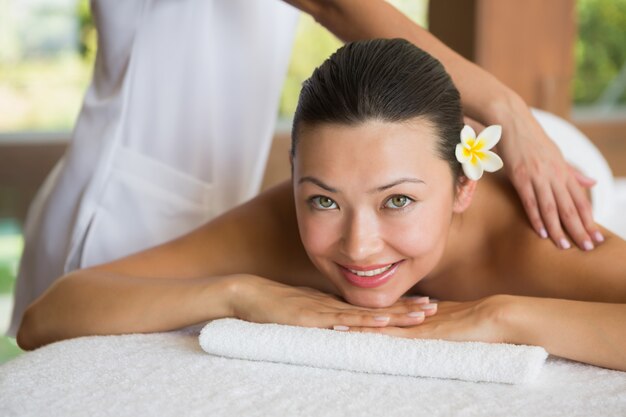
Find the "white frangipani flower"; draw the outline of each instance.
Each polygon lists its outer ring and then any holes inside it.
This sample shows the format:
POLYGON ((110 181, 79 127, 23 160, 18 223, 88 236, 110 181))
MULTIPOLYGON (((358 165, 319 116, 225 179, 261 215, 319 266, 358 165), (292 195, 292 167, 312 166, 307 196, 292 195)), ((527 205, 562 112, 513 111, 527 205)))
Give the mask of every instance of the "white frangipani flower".
POLYGON ((482 177, 483 171, 494 172, 503 167, 503 163, 500 157, 490 150, 497 144, 500 139, 502 130, 501 125, 491 125, 486 128, 476 137, 475 131, 470 126, 465 125, 460 133, 461 143, 457 144, 455 152, 456 158, 462 165, 463 170, 466 176, 472 180, 477 180, 482 177))

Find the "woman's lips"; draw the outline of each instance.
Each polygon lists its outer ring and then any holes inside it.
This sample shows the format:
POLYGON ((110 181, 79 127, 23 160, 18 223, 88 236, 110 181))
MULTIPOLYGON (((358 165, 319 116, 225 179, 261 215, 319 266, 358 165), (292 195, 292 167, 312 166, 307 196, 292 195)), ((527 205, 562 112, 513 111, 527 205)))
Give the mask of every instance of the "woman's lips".
POLYGON ((367 268, 352 266, 353 265, 347 266, 339 265, 341 271, 347 281, 356 286, 363 288, 372 288, 381 286, 387 282, 392 278, 402 261, 401 261, 391 264, 389 268, 376 275, 370 276, 360 276, 350 270, 359 271, 373 271, 377 269, 383 269, 389 265, 389 264, 378 265, 366 267, 367 268))

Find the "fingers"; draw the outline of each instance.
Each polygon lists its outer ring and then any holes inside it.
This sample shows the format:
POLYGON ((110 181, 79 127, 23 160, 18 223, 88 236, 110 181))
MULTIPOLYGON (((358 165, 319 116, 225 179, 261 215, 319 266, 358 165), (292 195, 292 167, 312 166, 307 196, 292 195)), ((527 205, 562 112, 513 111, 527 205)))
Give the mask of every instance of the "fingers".
POLYGON ((393 312, 389 311, 374 312, 361 310, 344 311, 338 312, 328 312, 322 313, 329 324, 328 328, 336 330, 345 331, 358 327, 378 328, 389 326, 395 326, 399 327, 414 326, 422 323, 426 317, 432 316, 437 313, 437 303, 416 303, 408 300, 401 312, 396 307, 393 312))
POLYGON ((568 165, 570 171, 580 185, 585 188, 590 188, 594 186, 597 182, 595 179, 588 177, 585 175, 580 171, 571 165, 568 165))
MULTIPOLYGON (((570 238, 581 249, 590 250, 603 241, 603 236, 593 220, 591 204, 585 193, 585 188, 593 187, 597 181, 586 176, 564 160, 562 154, 540 128, 529 137, 525 137, 526 142, 536 140, 536 146, 502 146, 502 151, 508 176, 516 189, 532 226, 536 233, 543 238, 550 237, 557 247, 568 250, 571 246, 570 238)), ((515 141, 514 133, 509 139, 515 141)))
POLYGON ((389 326, 382 328, 360 327, 354 327, 343 331, 357 332, 360 333, 372 333, 385 334, 391 336, 398 337, 413 338, 424 337, 417 330, 415 327, 410 329, 410 333, 407 328, 389 326))
POLYGON ((534 230, 538 233, 540 237, 544 239, 548 237, 548 232, 544 224, 535 193, 535 191, 529 178, 525 175, 519 176, 519 175, 513 178, 515 179, 513 183, 516 188, 528 217, 534 230))
MULTIPOLYGON (((581 248, 587 250, 593 249, 593 245, 590 238, 582 224, 581 218, 576 206, 573 201, 571 196, 569 190, 558 185, 554 185, 553 190, 556 203, 558 216, 556 221, 560 221, 576 244, 581 248)), ((571 246, 559 224, 559 234, 552 236, 558 238, 561 248, 567 249, 571 246)))
POLYGON ((431 298, 427 296, 407 296, 409 297, 404 297, 399 300, 400 305, 406 308, 413 308, 417 305, 421 310, 425 312, 426 317, 436 314, 438 306, 437 302, 438 300, 431 298))
MULTIPOLYGON (((407 311, 407 307, 418 305, 434 304, 438 301, 427 296, 404 296, 399 299, 392 305, 388 307, 378 309, 382 314, 387 313, 403 313, 407 311)), ((321 300, 324 305, 330 309, 353 310, 359 310, 363 312, 372 312, 373 309, 369 308, 352 305, 338 298, 332 297, 332 299, 325 299, 321 300)), ((433 307, 424 307, 426 308, 419 307, 429 315, 432 314, 428 311, 433 307)))
POLYGON ((335 330, 349 330, 358 327, 364 327, 377 328, 389 326, 392 321, 394 326, 414 326, 422 323, 425 319, 425 313, 422 311, 413 311, 401 315, 397 314, 375 315, 369 316, 361 314, 339 313, 325 313, 328 317, 330 323, 329 327, 335 330))
POLYGON ((583 191, 575 181, 571 181, 566 188, 557 183, 543 189, 540 196, 540 205, 542 214, 547 224, 547 229, 550 236, 557 246, 563 249, 569 249, 571 245, 566 235, 565 230, 580 249, 591 250, 595 247, 593 242, 599 243, 604 240, 593 220, 591 206, 583 191))
MULTIPOLYGON (((576 181, 571 181, 568 185, 569 193, 579 216, 585 235, 589 237, 589 240, 582 240, 575 238, 578 246, 586 250, 590 250, 594 248, 592 240, 597 244, 598 244, 604 241, 604 237, 594 222, 593 217, 591 204, 584 191, 576 181)), ((576 236, 570 231, 569 224, 565 223, 565 227, 572 237, 576 236)), ((582 236, 580 230, 578 236, 582 236)))
POLYGON ((516 185, 526 212, 533 228, 542 238, 550 237, 557 247, 568 250, 571 246, 567 233, 579 248, 586 250, 591 250, 595 247, 594 243, 601 243, 604 239, 593 219, 591 205, 580 185, 576 181, 570 180, 566 188, 558 182, 548 183, 536 183, 533 188, 530 182, 516 185))
POLYGON ((559 207, 555 198, 551 184, 547 183, 536 184, 535 187, 540 214, 548 236, 552 239, 556 246, 562 249, 569 249, 571 245, 564 232, 561 226, 561 222, 559 216, 559 207))

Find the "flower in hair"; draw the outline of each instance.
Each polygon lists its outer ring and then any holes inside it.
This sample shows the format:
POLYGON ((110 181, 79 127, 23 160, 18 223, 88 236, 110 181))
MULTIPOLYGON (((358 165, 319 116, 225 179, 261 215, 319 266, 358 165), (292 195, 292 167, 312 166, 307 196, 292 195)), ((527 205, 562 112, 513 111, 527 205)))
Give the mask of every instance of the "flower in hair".
POLYGON ((497 144, 500 139, 502 130, 501 125, 491 125, 486 128, 476 137, 475 131, 469 126, 465 125, 460 133, 461 143, 457 144, 455 152, 456 158, 462 165, 463 170, 466 176, 472 180, 477 180, 481 178, 484 171, 490 172, 494 172, 503 167, 503 162, 499 156, 490 150, 497 144))

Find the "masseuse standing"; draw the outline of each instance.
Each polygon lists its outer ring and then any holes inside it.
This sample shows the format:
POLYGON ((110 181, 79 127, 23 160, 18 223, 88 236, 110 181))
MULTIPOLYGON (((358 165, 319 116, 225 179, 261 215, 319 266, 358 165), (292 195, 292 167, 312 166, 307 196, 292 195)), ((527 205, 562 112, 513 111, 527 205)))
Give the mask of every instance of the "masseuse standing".
MULTIPOLYGON (((246 200, 258 193, 271 140, 281 88, 288 63, 298 13, 296 9, 279 1, 221 0, 92 0, 92 9, 98 33, 98 48, 93 81, 87 92, 68 151, 45 182, 32 205, 25 229, 26 244, 17 282, 15 305, 9 334, 14 336, 25 308, 49 287, 53 280, 74 269, 101 263, 167 241, 196 227, 229 208, 246 200)), ((344 41, 376 37, 404 37, 441 59, 461 92, 466 114, 484 124, 501 124, 505 133, 500 152, 538 234, 551 237, 558 245, 565 236, 564 227, 577 244, 596 238, 589 205, 578 182, 521 99, 487 73, 457 55, 382 0, 316 0, 291 0, 287 2, 309 13, 344 41), (561 226, 558 213, 571 207, 578 213, 561 226), (559 211, 545 210, 551 205, 559 211)))

